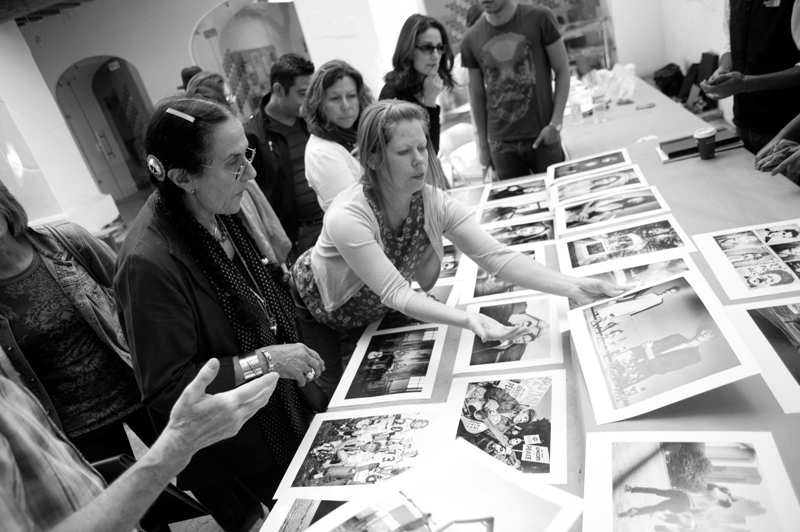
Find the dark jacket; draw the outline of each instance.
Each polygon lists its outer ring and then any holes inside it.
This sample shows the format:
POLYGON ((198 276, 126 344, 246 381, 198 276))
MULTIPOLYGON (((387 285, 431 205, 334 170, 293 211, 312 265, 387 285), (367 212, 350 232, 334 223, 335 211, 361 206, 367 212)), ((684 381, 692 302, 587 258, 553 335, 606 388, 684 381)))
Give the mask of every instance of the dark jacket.
MULTIPOLYGON (((762 75, 787 70, 800 62, 800 54, 792 36, 791 19, 795 1, 784 1, 773 7, 767 7, 763 1, 741 0, 730 0, 730 34, 732 71, 738 71, 745 75, 762 75)), ((797 88, 749 92, 734 95, 734 123, 745 129, 772 135, 776 134, 794 117, 800 114, 800 100, 797 88)))
MULTIPOLYGON (((132 355, 135 375, 142 394, 142 402, 148 408, 158 431, 167 425, 169 413, 182 392, 209 358, 219 358, 220 372, 206 390, 211 394, 234 389, 235 381, 232 357, 240 355, 237 337, 210 283, 169 221, 155 210, 156 194, 152 194, 137 217, 119 253, 114 283, 118 304, 118 311, 132 355)), ((201 488, 229 479, 262 471, 274 465, 268 446, 256 419, 252 417, 235 436, 199 451, 179 477, 179 486, 189 489, 201 488)))
MULTIPOLYGON (((257 155, 252 164, 257 173, 256 181, 267 198, 280 221, 287 235, 292 242, 297 241, 297 224, 295 206, 293 172, 289 147, 286 138, 272 127, 271 121, 265 118, 264 108, 273 94, 268 93, 261 99, 260 106, 246 123, 244 127, 249 147, 257 149, 257 155)), ((304 130, 308 132, 305 120, 299 119, 304 130)))
POLYGON ((434 107, 425 107, 411 92, 400 90, 398 86, 392 82, 387 82, 381 91, 379 96, 379 100, 396 99, 414 103, 424 108, 427 112, 429 117, 430 125, 429 135, 434 148, 437 154, 439 152, 440 130, 440 108, 438 105, 434 107))

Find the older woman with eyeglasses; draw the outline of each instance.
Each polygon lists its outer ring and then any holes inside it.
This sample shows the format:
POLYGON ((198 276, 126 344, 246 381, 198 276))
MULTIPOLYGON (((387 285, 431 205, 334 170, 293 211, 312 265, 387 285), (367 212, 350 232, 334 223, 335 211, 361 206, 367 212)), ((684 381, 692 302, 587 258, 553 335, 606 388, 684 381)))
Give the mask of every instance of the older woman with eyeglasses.
POLYGON ((396 99, 418 104, 424 107, 429 117, 431 141, 435 151, 439 151, 440 125, 440 109, 436 102, 438 96, 445 88, 452 89, 455 84, 452 73, 453 63, 453 55, 446 30, 440 22, 429 16, 414 14, 409 17, 402 27, 392 59, 393 69, 383 78, 386 82, 379 96, 379 100, 396 99))
POLYGON ((295 308, 278 264, 269 261, 254 243, 239 217, 241 197, 256 173, 242 124, 223 106, 206 100, 170 99, 158 105, 148 125, 145 140, 148 167, 155 190, 133 224, 119 254, 114 285, 142 399, 159 428, 163 428, 178 397, 209 358, 220 360, 220 371, 207 393, 226 391, 268 372, 277 372, 281 378, 271 399, 235 436, 198 453, 178 478, 180 485, 191 491, 216 513, 212 514, 225 529, 245 529, 253 524, 246 514, 261 517, 261 503, 271 507, 275 490, 306 431, 309 413, 302 408, 300 390, 325 370, 319 355, 298 341, 295 308), (245 508, 220 507, 220 492, 244 494, 245 508))

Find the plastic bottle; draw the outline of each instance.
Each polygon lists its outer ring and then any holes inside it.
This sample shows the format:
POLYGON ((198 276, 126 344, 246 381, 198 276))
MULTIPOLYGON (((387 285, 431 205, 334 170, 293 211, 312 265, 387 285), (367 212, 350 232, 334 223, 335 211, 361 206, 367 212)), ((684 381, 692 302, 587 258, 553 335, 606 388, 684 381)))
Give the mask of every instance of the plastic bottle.
POLYGON ((580 102, 576 94, 572 93, 569 98, 569 103, 571 111, 571 123, 574 125, 581 125, 583 122, 583 118, 581 110, 580 102))

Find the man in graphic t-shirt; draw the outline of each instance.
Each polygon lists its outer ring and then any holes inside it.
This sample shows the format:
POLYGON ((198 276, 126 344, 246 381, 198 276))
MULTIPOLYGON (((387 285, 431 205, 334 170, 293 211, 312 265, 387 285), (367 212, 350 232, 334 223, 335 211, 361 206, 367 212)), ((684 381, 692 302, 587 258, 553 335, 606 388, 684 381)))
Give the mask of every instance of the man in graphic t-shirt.
POLYGON ((257 173, 256 181, 268 199, 293 245, 288 258, 291 264, 303 252, 314 245, 321 231, 323 212, 319 206, 316 194, 310 187, 305 176, 304 156, 309 134, 305 121, 301 115, 301 108, 314 68, 313 63, 298 55, 289 53, 282 56, 273 64, 270 74, 271 91, 262 98, 260 107, 244 126, 250 147, 256 148, 257 152, 253 165, 257 173))
POLYGON ((546 171, 547 166, 564 160, 560 137, 564 111, 569 91, 569 66, 566 50, 553 13, 543 6, 518 5, 512 0, 480 0, 485 14, 467 33, 461 47, 462 65, 469 69, 471 107, 479 139, 479 155, 482 166, 493 166, 500 180, 546 171), (555 94, 552 89, 552 70, 555 74, 555 94))

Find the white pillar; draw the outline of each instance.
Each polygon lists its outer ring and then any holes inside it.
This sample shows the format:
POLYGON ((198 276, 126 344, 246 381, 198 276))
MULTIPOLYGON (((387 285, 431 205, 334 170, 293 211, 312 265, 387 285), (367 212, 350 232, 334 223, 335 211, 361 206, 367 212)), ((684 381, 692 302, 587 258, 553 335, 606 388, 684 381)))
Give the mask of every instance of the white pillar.
POLYGON ((377 97, 383 85, 383 76, 392 68, 391 59, 402 25, 411 14, 420 12, 418 0, 338 0, 334 2, 329 0, 295 0, 295 6, 310 56, 316 67, 334 59, 344 60, 358 70, 377 97))
POLYGON ((79 223, 91 231, 95 231, 116 218, 119 213, 111 197, 100 193, 76 145, 65 121, 33 58, 25 40, 14 22, 0 23, 0 130, 0 179, 22 203, 33 223, 63 218, 79 223))

